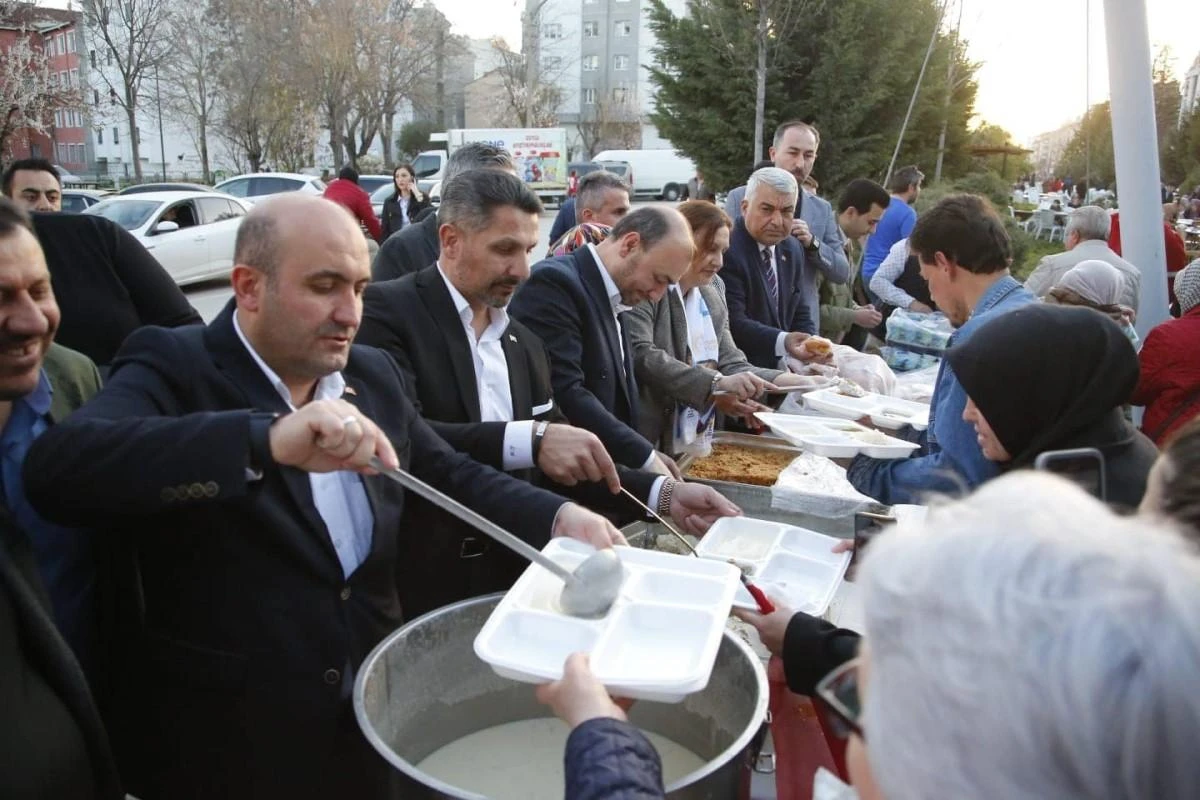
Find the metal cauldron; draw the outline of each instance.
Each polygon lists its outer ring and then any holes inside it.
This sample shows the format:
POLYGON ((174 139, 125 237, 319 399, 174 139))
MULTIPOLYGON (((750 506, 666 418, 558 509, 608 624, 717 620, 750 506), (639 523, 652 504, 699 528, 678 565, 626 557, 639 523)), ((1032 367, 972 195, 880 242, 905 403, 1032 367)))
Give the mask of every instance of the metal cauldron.
MULTIPOLYGON (((360 726, 372 746, 402 774, 404 798, 482 798, 439 781, 414 766, 442 746, 477 731, 509 722, 549 716, 548 709, 536 702, 532 685, 500 678, 473 653, 474 639, 500 599, 500 594, 455 603, 416 619, 383 640, 365 660, 354 686, 354 708, 360 726)), ((751 765, 764 723, 768 699, 766 671, 751 649, 733 634, 725 632, 708 687, 677 704, 637 702, 631 710, 629 719, 641 728, 668 737, 706 760, 706 765, 667 787, 668 797, 683 800, 724 800, 748 796, 751 765)))

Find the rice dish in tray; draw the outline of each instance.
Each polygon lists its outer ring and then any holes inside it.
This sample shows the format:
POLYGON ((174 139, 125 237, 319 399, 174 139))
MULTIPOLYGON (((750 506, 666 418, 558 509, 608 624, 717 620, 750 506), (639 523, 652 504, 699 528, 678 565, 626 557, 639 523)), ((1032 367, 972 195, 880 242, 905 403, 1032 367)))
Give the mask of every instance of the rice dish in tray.
POLYGON ((687 473, 687 477, 764 486, 773 486, 781 472, 797 457, 797 453, 769 450, 736 445, 718 444, 713 447, 711 456, 695 461, 687 473))

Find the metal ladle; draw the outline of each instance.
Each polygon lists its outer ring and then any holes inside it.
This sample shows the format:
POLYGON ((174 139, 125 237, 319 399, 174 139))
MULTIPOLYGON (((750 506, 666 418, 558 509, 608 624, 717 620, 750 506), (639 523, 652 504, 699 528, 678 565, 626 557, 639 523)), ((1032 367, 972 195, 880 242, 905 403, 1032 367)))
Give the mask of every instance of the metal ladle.
POLYGON ((546 569, 561 579, 565 583, 559 599, 562 611, 573 616, 591 618, 603 616, 616 600, 624 577, 624 570, 619 558, 611 548, 599 550, 590 556, 571 572, 507 530, 405 471, 386 467, 377 457, 370 460, 371 467, 410 491, 437 505, 526 559, 546 569))

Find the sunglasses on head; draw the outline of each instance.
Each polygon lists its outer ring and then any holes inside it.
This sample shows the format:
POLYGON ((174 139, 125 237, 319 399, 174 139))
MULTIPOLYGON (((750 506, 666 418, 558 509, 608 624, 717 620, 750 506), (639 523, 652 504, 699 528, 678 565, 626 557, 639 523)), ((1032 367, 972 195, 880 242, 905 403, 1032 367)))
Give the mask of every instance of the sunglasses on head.
POLYGON ((861 705, 859 689, 859 668, 861 664, 861 658, 855 658, 846 662, 828 674, 816 686, 816 696, 820 701, 835 734, 842 738, 847 738, 853 733, 865 739, 860 721, 861 715, 861 705))

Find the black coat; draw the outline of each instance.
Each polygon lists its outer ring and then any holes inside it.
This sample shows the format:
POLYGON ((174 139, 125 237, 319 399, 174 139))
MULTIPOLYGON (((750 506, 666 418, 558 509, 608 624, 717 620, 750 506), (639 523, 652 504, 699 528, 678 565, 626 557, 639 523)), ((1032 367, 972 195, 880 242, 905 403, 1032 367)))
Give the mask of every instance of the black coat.
POLYGON ((568 255, 543 261, 533 267, 530 279, 516 293, 510 305, 510 313, 542 339, 550 358, 552 383, 555 401, 572 424, 597 434, 617 463, 636 468, 644 466, 655 448, 638 431, 638 393, 632 358, 634 349, 614 319, 600 269, 589 248, 581 248, 568 255), (624 338, 624 361, 618 336, 624 338))
POLYGON ((0 736, 0 796, 7 798, 122 800, 123 795, 107 737, 98 715, 81 668, 53 623, 26 533, 18 529, 8 513, 0 509, 0 702, 6 721, 0 736))
MULTIPOLYGON (((29 452, 24 473, 30 500, 47 518, 65 524, 105 525, 137 545, 144 613, 128 655, 122 768, 133 792, 143 798, 388 797, 393 770, 372 751, 355 724, 349 700, 352 674, 373 646, 403 622, 394 579, 401 537, 439 533, 409 530, 400 522, 406 499, 401 487, 382 476, 362 477, 375 522, 367 559, 347 578, 313 498, 308 473, 272 463, 267 431, 273 418, 289 410, 232 329, 232 302, 210 326, 172 330, 146 328, 129 337, 104 390, 72 417, 43 434, 29 452), (263 471, 260 479, 247 470, 251 464, 263 471)), ((452 449, 423 422, 409 401, 401 373, 392 358, 375 348, 355 346, 345 367, 346 399, 377 423, 395 447, 403 467, 515 532, 543 542, 563 500, 482 466, 452 449)))
MULTIPOLYGON (((394 233, 398 232, 406 225, 404 212, 398 197, 394 194, 384 201, 381 217, 382 231, 381 241, 385 240, 394 233)), ((426 195, 422 195, 419 202, 410 196, 408 210, 408 218, 415 222, 422 211, 430 207, 430 201, 426 195)))
POLYGON ((423 269, 436 262, 440 253, 440 244, 438 236, 438 221, 436 213, 430 213, 425 218, 406 227, 385 239, 372 265, 372 279, 377 282, 394 279, 423 269))
POLYGON ((588 720, 578 725, 569 735, 564 755, 565 777, 565 797, 571 800, 655 800, 664 797, 661 759, 651 743, 637 728, 627 722, 602 717, 588 720))
POLYGON ((761 246, 750 236, 743 219, 739 218, 735 223, 730 246, 724 257, 721 277, 725 284, 730 328, 735 343, 755 366, 770 369, 777 368, 776 342, 780 331, 817 334, 818 320, 812 317, 808 301, 804 295, 804 287, 815 283, 804 280, 803 271, 812 268, 807 265, 805 252, 795 237, 787 236, 775 246, 775 255, 779 303, 777 307, 772 303, 761 266, 761 246))
MULTIPOLYGON (((364 295, 364 314, 355 342, 382 348, 396 359, 420 413, 434 430, 481 462, 502 469, 505 422, 481 422, 479 396, 469 341, 437 266, 432 266, 403 278, 369 285, 364 295)), ((508 589, 527 563, 490 543, 476 532, 428 504, 413 502, 406 513, 406 522, 415 530, 430 527, 455 529, 452 534, 436 537, 411 537, 403 544, 414 549, 411 557, 402 558, 399 585, 406 618, 478 594, 508 589)), ((514 420, 567 421, 553 402, 548 357, 540 340, 522 324, 513 320, 500 338, 508 367, 514 420)), ((612 515, 618 524, 633 520, 635 508, 623 495, 614 496, 602 485, 561 486, 550 481, 535 468, 510 473, 612 515)), ((623 469, 621 483, 643 497, 648 494, 657 475, 623 469)))
POLYGON ((45 254, 62 319, 55 337, 56 342, 86 355, 103 369, 110 364, 122 343, 131 332, 144 325, 171 327, 202 323, 202 319, 170 276, 136 238, 112 221, 99 216, 55 213, 33 214, 34 228, 45 254))

